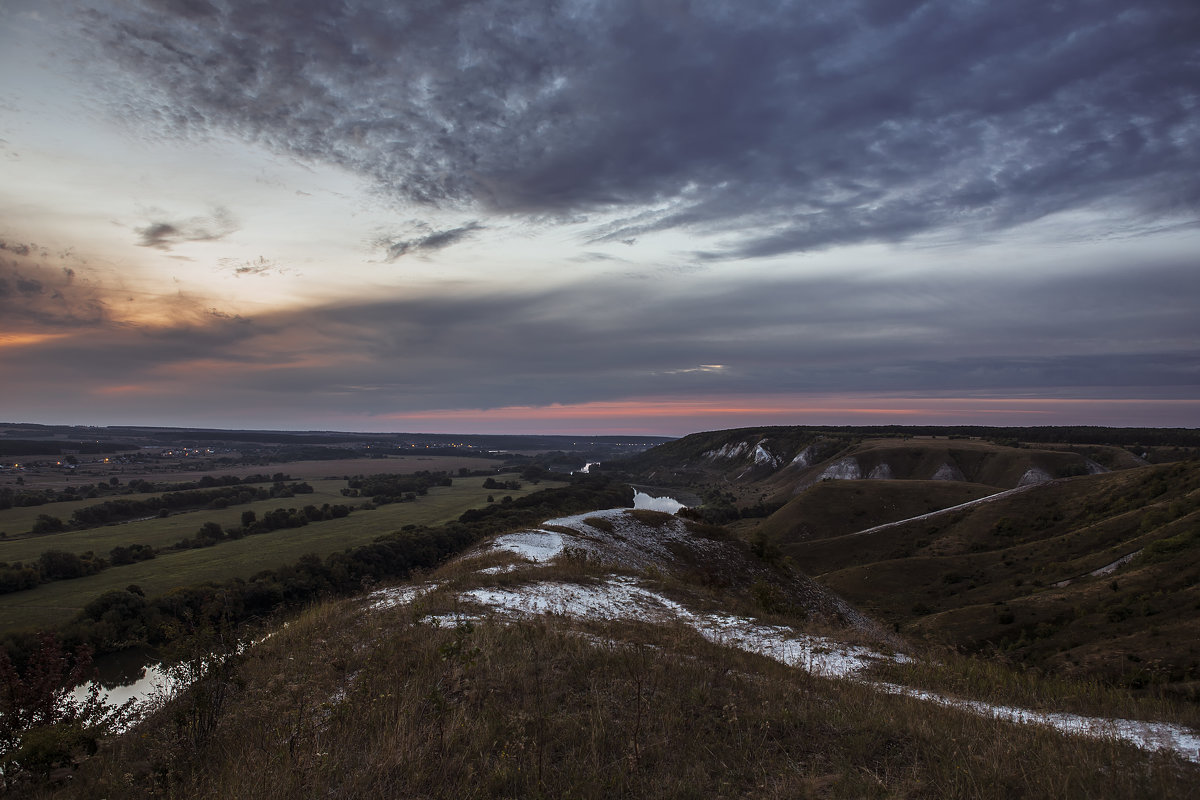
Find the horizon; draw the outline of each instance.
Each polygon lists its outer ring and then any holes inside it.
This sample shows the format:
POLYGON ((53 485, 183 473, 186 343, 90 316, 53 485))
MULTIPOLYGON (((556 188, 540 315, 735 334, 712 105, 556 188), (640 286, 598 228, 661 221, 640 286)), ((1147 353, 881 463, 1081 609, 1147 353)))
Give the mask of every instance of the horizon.
POLYGON ((1200 428, 1200 89, 1195 12, 1171 0, 975 6, 940 0, 909 7, 879 0, 739 8, 717 0, 603 3, 478 0, 433 9, 374 0, 328 8, 225 0, 0 0, 0 415, 50 424, 69 418, 102 425, 430 432, 463 427, 517 435, 664 435, 766 425, 1069 425, 1200 428))
POLYGON ((972 423, 881 423, 869 425, 829 423, 763 424, 694 429, 678 434, 648 432, 559 431, 538 431, 432 430, 372 430, 316 428, 228 427, 144 424, 115 424, 111 425, 82 423, 15 421, 0 421, 0 427, 20 428, 24 426, 40 426, 52 428, 92 428, 100 430, 117 430, 127 428, 135 430, 196 431, 203 432, 303 434, 329 434, 362 437, 377 436, 491 437, 502 436, 521 437, 582 438, 657 438, 676 440, 690 435, 742 430, 753 430, 776 427, 803 429, 872 429, 889 428, 923 430, 935 429, 958 430, 968 426, 999 430, 1014 430, 1064 427, 1121 430, 1175 430, 1194 431, 1200 428, 1181 426, 1120 426, 1077 424, 1055 425, 987 425, 972 423))

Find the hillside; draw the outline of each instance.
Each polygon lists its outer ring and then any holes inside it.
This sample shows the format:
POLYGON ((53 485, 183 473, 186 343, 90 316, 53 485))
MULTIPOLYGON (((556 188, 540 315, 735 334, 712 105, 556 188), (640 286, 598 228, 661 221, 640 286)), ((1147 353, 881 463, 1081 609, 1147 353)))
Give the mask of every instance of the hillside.
POLYGON ((1037 441, 1025 442, 998 429, 935 432, 858 429, 756 428, 694 434, 630 458, 625 468, 646 480, 687 487, 704 498, 704 505, 685 514, 731 525, 744 539, 791 559, 797 568, 905 634, 1061 674, 1088 676, 1138 689, 1200 699, 1198 560, 1198 462, 1188 460, 1195 432, 1104 429, 1022 429, 1037 441))
MULTIPOLYGON (((994 650, 1012 659, 1067 674, 1088 674, 1135 687, 1160 686, 1196 699, 1200 693, 1200 516, 1200 462, 1184 462, 1042 484, 964 509, 854 535, 845 525, 829 527, 825 538, 786 535, 776 540, 798 567, 860 607, 910 634, 974 650, 994 650)), ((827 515, 831 489, 817 485, 797 499, 827 515)), ((798 521, 786 530, 794 532, 806 524, 798 521)))
POLYGON ((831 480, 817 483, 804 490, 763 521, 759 530, 777 543, 827 538, 857 531, 877 525, 916 516, 994 494, 998 491, 993 487, 963 482, 939 481, 889 481, 879 480, 837 481, 831 480))
POLYGON ((685 487, 722 486, 742 499, 759 498, 782 502, 815 483, 826 480, 964 481, 1002 489, 1076 475, 1093 474, 1139 466, 1146 461, 1123 448, 1102 445, 1042 447, 948 436, 896 437, 868 437, 848 432, 831 433, 798 427, 745 429, 694 434, 619 462, 614 468, 623 469, 649 483, 685 487))
POLYGON ((1032 684, 1021 676, 964 665, 949 653, 932 662, 802 576, 760 558, 721 530, 655 512, 615 509, 551 520, 536 528, 500 536, 421 580, 314 607, 274 635, 236 655, 190 661, 196 682, 127 735, 109 738, 98 756, 84 761, 67 785, 32 792, 41 797, 556 797, 801 797, 805 796, 1056 797, 1063 795, 1122 797, 1188 797, 1200 776, 1200 735, 1176 724, 1101 720, 1092 714, 1179 720, 1181 713, 1059 683, 1032 684))

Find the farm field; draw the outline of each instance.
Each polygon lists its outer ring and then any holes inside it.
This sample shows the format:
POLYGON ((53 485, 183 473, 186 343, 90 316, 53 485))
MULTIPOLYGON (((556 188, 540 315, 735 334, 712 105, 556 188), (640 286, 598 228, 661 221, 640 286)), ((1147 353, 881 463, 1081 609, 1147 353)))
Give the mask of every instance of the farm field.
MULTIPOLYGON (((301 508, 308 505, 343 504, 355 507, 367 500, 360 498, 345 498, 339 491, 347 486, 344 480, 307 481, 315 492, 287 497, 281 497, 230 506, 224 509, 201 509, 173 514, 165 518, 151 518, 107 525, 101 527, 24 537, 0 541, 0 561, 14 562, 35 559, 44 551, 54 549, 80 554, 89 550, 103 557, 114 547, 141 544, 161 548, 170 547, 183 539, 191 537, 205 522, 214 522, 225 528, 239 525, 243 511, 252 510, 258 516, 277 508, 301 508)), ((35 517, 40 513, 60 517, 65 523, 76 508, 103 502, 99 499, 93 500, 51 504, 33 508, 10 509, 0 513, 0 525, 6 524, 11 517, 21 520, 24 525, 13 525, 18 530, 28 530, 33 521, 23 517, 35 517)), ((150 493, 120 496, 131 499, 146 499, 163 493, 150 493)), ((483 479, 460 479, 456 481, 481 483, 483 479)), ((248 484, 255 487, 271 484, 248 484)))
MULTIPOLYGON (((287 462, 265 466, 228 466, 199 471, 139 470, 127 467, 104 471, 94 475, 82 472, 66 483, 61 475, 56 474, 40 481, 34 476, 27 477, 24 488, 33 490, 83 485, 105 481, 110 477, 118 477, 123 484, 138 479, 159 483, 176 483, 195 482, 204 477, 218 478, 228 476, 243 478, 253 475, 282 473, 288 476, 287 483, 307 481, 320 491, 318 483, 338 483, 337 502, 345 502, 338 492, 345 476, 378 474, 408 474, 424 470, 456 473, 461 468, 472 470, 496 469, 499 463, 490 459, 450 456, 403 456, 399 457, 287 462)), ((0 510, 0 530, 10 539, 27 534, 39 515, 44 514, 68 521, 75 510, 111 499, 143 500, 166 493, 160 491, 44 504, 40 506, 22 507, 0 510)), ((0 542, 0 561, 14 561, 28 556, 9 555, 4 542, 0 542)), ((56 544, 58 548, 81 552, 91 549, 100 552, 99 546, 74 549, 56 544)), ((11 479, 0 484, 18 488, 11 479)), ((106 549, 129 542, 107 544, 106 549)), ((232 516, 233 522, 241 518, 239 513, 232 516)), ((230 524, 219 519, 211 518, 220 524, 230 524)), ((249 486, 263 486, 270 483, 248 484, 249 486)), ((318 504, 335 501, 323 498, 318 504)), ((243 505, 235 508, 244 509, 251 506, 243 505)), ((47 548, 36 551, 35 556, 47 548)))
MULTIPOLYGON (((520 490, 484 490, 484 477, 455 478, 453 487, 433 487, 415 502, 384 505, 372 510, 357 509, 348 517, 255 535, 205 548, 166 552, 150 560, 111 568, 87 577, 46 583, 33 589, 0 596, 0 633, 56 625, 70 619, 88 602, 106 591, 138 584, 149 597, 179 586, 238 577, 246 578, 263 569, 274 568, 312 552, 321 556, 360 544, 409 524, 432 525, 454 520, 467 509, 484 505, 488 494, 520 496, 561 484, 544 481, 536 486, 525 482, 520 490)), ((331 502, 357 504, 363 500, 342 498, 339 491, 344 481, 313 481, 314 493, 288 498, 278 498, 218 510, 204 510, 158 519, 0 543, 0 561, 35 557, 48 548, 73 549, 87 543, 94 552, 105 553, 114 546, 135 543, 169 545, 194 534, 205 521, 236 525, 243 510, 263 511, 331 502), (29 547, 33 555, 16 556, 29 547)), ((515 475, 496 476, 508 480, 515 475)))
MULTIPOLYGON (((184 460, 158 462, 152 466, 111 463, 85 463, 70 475, 51 469, 23 473, 26 488, 56 488, 117 478, 124 482, 138 479, 175 482, 195 481, 205 476, 234 475, 240 477, 257 474, 287 473, 293 480, 309 480, 343 475, 393 473, 410 473, 422 470, 455 472, 464 467, 470 470, 496 469, 500 463, 494 459, 466 456, 414 455, 363 458, 293 461, 265 464, 213 465, 184 460)), ((15 476, 0 480, 0 484, 15 487, 15 476)))

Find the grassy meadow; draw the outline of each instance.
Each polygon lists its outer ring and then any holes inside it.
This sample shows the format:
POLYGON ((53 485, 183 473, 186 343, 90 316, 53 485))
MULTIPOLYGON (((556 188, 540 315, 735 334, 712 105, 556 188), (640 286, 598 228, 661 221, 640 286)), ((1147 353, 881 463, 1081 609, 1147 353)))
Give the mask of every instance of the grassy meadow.
MULTIPOLYGON (((155 559, 113 567, 88 577, 50 582, 28 590, 0 595, 0 632, 55 626, 73 617, 87 602, 107 591, 137 584, 150 597, 183 585, 238 577, 246 578, 263 569, 279 567, 309 553, 324 555, 367 542, 408 525, 434 525, 454 520, 466 510, 485 505, 487 495, 518 497, 559 484, 543 481, 537 486, 524 482, 519 490, 484 490, 484 477, 455 478, 451 487, 434 487, 414 502, 383 505, 371 510, 357 508, 347 517, 253 535, 204 548, 161 552, 155 559)), ((344 480, 313 480, 314 493, 254 502, 218 510, 203 509, 159 518, 0 542, 0 561, 32 560, 48 549, 105 554, 113 547, 139 543, 163 549, 195 534, 202 524, 212 521, 226 527, 238 526, 243 511, 252 510, 261 515, 276 508, 295 508, 326 503, 357 506, 367 499, 341 497, 344 480)), ((40 507, 42 514, 69 504, 52 504, 40 507)), ((498 480, 513 479, 516 475, 499 475, 498 480)), ((437 468, 425 460, 421 469, 437 468)))

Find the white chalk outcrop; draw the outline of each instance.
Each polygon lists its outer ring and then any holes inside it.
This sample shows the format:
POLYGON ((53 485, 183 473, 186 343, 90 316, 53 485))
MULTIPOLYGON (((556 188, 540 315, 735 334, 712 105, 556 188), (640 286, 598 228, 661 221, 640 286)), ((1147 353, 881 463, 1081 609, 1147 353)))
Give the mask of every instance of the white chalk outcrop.
POLYGON ((703 457, 713 460, 730 460, 744 456, 751 451, 749 443, 745 442, 738 443, 728 443, 719 449, 707 451, 703 453, 703 457))
POLYGON ((818 478, 818 480, 857 480, 862 478, 862 471, 856 459, 848 457, 836 462, 825 469, 818 478))

